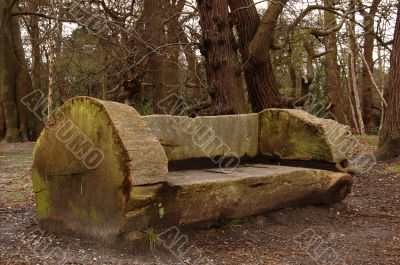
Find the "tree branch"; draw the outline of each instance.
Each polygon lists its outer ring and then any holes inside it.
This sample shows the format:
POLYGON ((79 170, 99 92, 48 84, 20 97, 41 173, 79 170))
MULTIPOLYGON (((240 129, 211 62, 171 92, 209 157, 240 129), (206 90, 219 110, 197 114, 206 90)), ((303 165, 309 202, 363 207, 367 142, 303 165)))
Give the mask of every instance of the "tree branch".
POLYGON ((61 18, 56 17, 41 13, 39 13, 31 11, 21 11, 19 12, 15 12, 11 13, 11 16, 37 16, 43 18, 55 20, 58 20, 64 22, 77 23, 77 21, 73 19, 61 18))

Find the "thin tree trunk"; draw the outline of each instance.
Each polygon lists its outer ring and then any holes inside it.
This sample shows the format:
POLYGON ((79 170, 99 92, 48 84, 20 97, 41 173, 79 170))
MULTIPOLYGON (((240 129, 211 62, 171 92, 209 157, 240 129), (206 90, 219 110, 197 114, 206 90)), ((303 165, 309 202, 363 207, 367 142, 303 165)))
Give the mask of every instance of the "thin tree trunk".
MULTIPOLYGON (((32 54, 32 82, 33 90, 41 90, 41 72, 42 54, 40 46, 40 34, 39 21, 39 17, 35 16, 31 16, 31 32, 32 54)), ((33 0, 32 3, 34 12, 38 12, 39 2, 38 0, 33 0)))
POLYGON ((291 86, 294 92, 297 87, 298 82, 295 68, 293 60, 293 51, 292 46, 289 42, 288 57, 288 66, 291 83, 291 86))
MULTIPOLYGON (((199 103, 205 100, 205 96, 207 96, 202 80, 200 71, 199 70, 199 65, 195 51, 191 45, 188 45, 182 48, 188 65, 189 74, 191 74, 190 79, 193 84, 194 89, 193 94, 193 98, 199 103)), ((189 43, 188 37, 187 36, 183 29, 182 24, 180 27, 180 32, 179 34, 181 43, 189 43)))
MULTIPOLYGON (((385 63, 386 65, 385 58, 385 49, 382 49, 383 48, 380 46, 378 46, 378 60, 380 72, 380 83, 382 94, 386 93, 385 92, 385 63), (382 53, 382 50, 383 50, 383 55, 382 53)), ((383 102, 381 100, 381 115, 380 122, 379 131, 381 131, 383 124, 383 119, 385 112, 385 107, 383 102)))
MULTIPOLYGON (((357 83, 356 63, 357 61, 357 47, 356 38, 353 32, 355 32, 355 23, 350 21, 346 24, 348 33, 348 80, 349 96, 349 100, 351 104, 351 108, 353 115, 355 119, 354 123, 359 133, 363 135, 365 134, 365 128, 363 119, 359 93, 357 83)), ((350 15, 352 20, 355 20, 355 14, 353 13, 350 15)), ((354 7, 354 0, 350 2, 350 5, 354 7)))
POLYGON ((352 108, 355 112, 356 122, 356 124, 359 129, 359 133, 363 135, 365 134, 365 129, 362 117, 362 111, 361 106, 360 99, 357 86, 356 63, 354 49, 350 48, 349 47, 350 52, 349 53, 349 85, 350 93, 349 93, 352 106, 352 108), (354 107, 352 101, 354 99, 354 107))
POLYGON ((101 53, 102 63, 104 66, 105 67, 101 72, 99 76, 100 92, 100 98, 103 100, 108 100, 108 92, 107 94, 108 88, 108 67, 106 67, 108 64, 108 55, 106 47, 101 44, 103 43, 99 43, 98 47, 98 51, 101 53))
POLYGON ((374 21, 378 6, 381 0, 374 0, 368 13, 364 11, 362 14, 364 17, 363 27, 365 32, 364 37, 364 50, 363 55, 365 59, 365 63, 363 63, 362 72, 362 79, 361 84, 362 88, 363 110, 363 118, 367 133, 371 131, 375 127, 373 115, 373 95, 372 91, 373 85, 371 78, 373 78, 369 72, 369 71, 373 72, 374 66, 373 56, 374 44, 374 21))
POLYGON ((247 112, 244 95, 244 91, 241 80, 241 69, 236 51, 232 29, 229 22, 229 13, 227 0, 197 0, 200 13, 200 23, 202 30, 202 44, 201 51, 205 59, 206 70, 208 79, 208 89, 212 102, 212 108, 215 114, 228 114, 243 113, 247 112))
MULTIPOLYGON (((337 41, 336 32, 324 37, 325 49, 331 51, 325 57, 325 64, 327 84, 328 95, 330 100, 331 106, 330 110, 334 117, 337 121, 343 124, 348 124, 348 120, 345 112, 340 83, 340 71, 338 63, 337 54, 337 41)), ((330 28, 335 27, 337 23, 335 15, 329 11, 324 11, 324 18, 325 28, 330 28)), ((324 0, 324 5, 329 5, 330 1, 328 0, 324 0)))
POLYGON ((52 51, 50 51, 50 55, 48 55, 48 61, 47 59, 48 69, 48 88, 47 107, 47 114, 48 118, 50 117, 53 112, 53 99, 55 83, 54 68, 54 59, 52 53, 52 51))
POLYGON ((377 154, 377 160, 384 160, 400 156, 400 114, 399 110, 400 102, 400 0, 397 5, 398 9, 394 37, 394 42, 392 50, 388 86, 388 94, 387 107, 379 140, 379 148, 377 154))
MULTIPOLYGON (((43 93, 45 93, 44 89, 41 84, 42 77, 41 73, 42 65, 42 51, 40 45, 41 40, 40 39, 39 16, 31 16, 31 30, 30 35, 32 51, 31 55, 32 57, 32 68, 31 70, 32 88, 35 91, 40 91, 43 93)), ((35 122, 34 133, 38 137, 43 128, 43 123, 39 122, 35 122)), ((39 12, 39 0, 32 0, 32 10, 35 12, 39 12)), ((41 115, 43 111, 43 105, 38 105, 36 111, 37 115, 41 115)))
POLYGON ((2 101, 0 101, 0 139, 3 139, 5 135, 6 131, 6 128, 5 119, 3 105, 2 106, 2 101))
MULTIPOLYGON (((57 20, 53 30, 52 36, 50 39, 50 47, 48 62, 49 71, 48 82, 48 117, 54 112, 54 108, 56 104, 60 100, 56 98, 57 90, 60 84, 57 82, 59 71, 57 71, 58 61, 61 55, 62 35, 62 23, 57 20)), ((50 28, 51 30, 52 24, 50 20, 50 28)))

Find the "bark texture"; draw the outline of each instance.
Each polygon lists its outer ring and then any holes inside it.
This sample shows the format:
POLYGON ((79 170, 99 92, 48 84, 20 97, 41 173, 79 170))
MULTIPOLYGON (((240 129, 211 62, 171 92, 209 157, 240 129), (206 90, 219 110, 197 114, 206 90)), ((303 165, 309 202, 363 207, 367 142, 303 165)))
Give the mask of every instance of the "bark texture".
POLYGON ((362 7, 360 11, 364 18, 363 24, 364 30, 364 50, 363 55, 365 59, 365 63, 363 63, 362 72, 362 79, 361 84, 362 88, 363 114, 363 119, 365 127, 367 133, 371 131, 375 127, 373 115, 373 92, 372 94, 373 84, 370 78, 372 78, 369 69, 372 73, 374 70, 374 62, 373 57, 375 34, 374 26, 374 22, 375 16, 378 10, 378 6, 381 0, 373 0, 372 4, 368 13, 362 7))
POLYGON ((50 119, 35 148, 32 174, 32 178, 37 205, 37 213, 43 227, 50 228, 65 224, 67 228, 98 237, 107 238, 118 234, 125 206, 130 198, 130 190, 136 186, 149 185, 165 181, 167 176, 167 159, 160 144, 135 109, 125 105, 113 102, 104 102, 99 100, 83 97, 79 97, 69 101, 50 119))
POLYGON ((32 120, 32 116, 26 106, 20 100, 32 91, 32 86, 28 71, 23 49, 22 44, 19 22, 17 17, 12 17, 10 6, 13 1, 6 1, 4 0, 0 2, 0 80, 0 89, 2 108, 0 108, 3 112, 0 116, 4 117, 4 121, 3 130, 5 130, 4 141, 9 142, 27 141, 30 135, 34 139, 34 134, 29 135, 28 128, 28 123, 32 120))
POLYGON ((178 44, 180 40, 179 37, 180 31, 179 14, 183 9, 185 1, 181 0, 172 2, 164 0, 144 0, 144 15, 145 23, 144 36, 149 45, 145 47, 149 56, 148 72, 150 73, 150 78, 153 85, 153 112, 159 114, 173 114, 173 108, 176 103, 171 100, 179 97, 178 85, 179 77, 179 48, 178 44), (175 93, 178 97, 168 97, 175 93))
POLYGON ((400 152, 400 114, 399 110, 400 102, 400 1, 398 7, 397 19, 395 28, 394 41, 391 58, 388 86, 388 97, 387 101, 388 105, 385 113, 379 141, 379 148, 377 154, 377 158, 380 160, 390 159, 399 156, 400 152))
POLYGON ((236 50, 236 46, 229 18, 228 4, 227 0, 197 0, 200 14, 200 23, 202 30, 202 38, 201 51, 205 59, 205 63, 208 80, 208 88, 215 114, 235 114, 247 112, 244 95, 244 90, 242 86, 241 69, 236 50))
MULTIPOLYGON (((347 66, 348 70, 347 80, 348 94, 349 101, 352 114, 353 122, 353 128, 355 128, 358 133, 364 135, 365 133, 365 128, 364 121, 362 115, 362 110, 357 82, 357 49, 358 49, 356 41, 355 32, 355 23, 350 21, 346 24, 349 35, 348 44, 348 62, 347 66)), ((355 21, 355 14, 351 14, 350 18, 355 21)), ((351 6, 355 6, 353 0, 350 3, 351 6)))
POLYGON ((259 150, 260 154, 270 156, 276 156, 282 159, 310 161, 321 161, 335 164, 340 169, 344 168, 348 166, 348 153, 351 147, 355 144, 350 132, 348 131, 347 127, 331 119, 324 119, 318 118, 304 111, 289 109, 269 109, 260 113, 260 119, 259 150))
MULTIPOLYGON (((338 52, 337 47, 337 41, 336 32, 335 32, 324 37, 325 49, 330 52, 325 57, 326 78, 328 94, 330 100, 331 106, 330 110, 334 117, 332 117, 342 124, 348 124, 348 120, 345 111, 343 99, 341 89, 340 74, 340 70, 337 57, 338 52)), ((332 28, 337 26, 336 18, 334 14, 329 11, 324 11, 324 18, 325 28, 332 28)), ((323 0, 325 5, 329 5, 331 1, 327 0, 323 0)))
POLYGON ((288 1, 286 0, 280 0, 275 2, 271 2, 261 21, 253 0, 229 0, 229 3, 237 30, 239 39, 239 46, 244 67, 244 72, 250 101, 254 112, 259 112, 267 108, 276 107, 280 107, 281 103, 278 90, 278 86, 273 69, 271 60, 270 47, 273 44, 274 34, 278 19, 284 7, 288 1))

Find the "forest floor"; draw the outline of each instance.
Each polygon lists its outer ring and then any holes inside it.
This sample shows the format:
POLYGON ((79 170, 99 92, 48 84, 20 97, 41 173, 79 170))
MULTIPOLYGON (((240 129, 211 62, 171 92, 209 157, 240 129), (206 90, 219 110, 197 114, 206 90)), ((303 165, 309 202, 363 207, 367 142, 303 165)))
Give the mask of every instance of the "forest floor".
MULTIPOLYGON (((229 220, 219 227, 200 230, 181 230, 180 234, 193 246, 179 256, 176 249, 171 249, 156 241, 155 236, 159 231, 150 230, 144 235, 142 240, 135 243, 120 243, 110 246, 106 246, 92 240, 76 237, 57 237, 43 232, 39 229, 35 214, 35 208, 30 177, 33 143, 22 144, 0 144, 0 264, 207 264, 389 264, 400 264, 400 159, 378 164, 370 171, 356 174, 352 192, 343 203, 327 206, 310 206, 290 208, 274 211, 240 220, 229 220)), ((358 152, 373 151, 377 143, 377 137, 361 137, 358 152)))

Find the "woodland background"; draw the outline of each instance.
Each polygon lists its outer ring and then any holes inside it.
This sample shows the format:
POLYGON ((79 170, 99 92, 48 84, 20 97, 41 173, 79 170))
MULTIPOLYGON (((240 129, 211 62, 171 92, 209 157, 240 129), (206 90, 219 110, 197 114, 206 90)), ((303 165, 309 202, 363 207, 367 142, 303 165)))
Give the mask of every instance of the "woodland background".
MULTIPOLYGON (((34 140, 42 128, 42 121, 73 96, 88 96, 125 103, 133 106, 143 115, 157 113, 187 115, 218 115, 257 112, 267 108, 301 108, 319 117, 332 118, 351 127, 354 134, 377 134, 383 126, 382 117, 390 101, 388 85, 390 60, 394 47, 396 16, 398 0, 313 0, 307 1, 200 0, 196 1, 174 0, 85 0, 46 1, 2 0, 0 4, 1 29, 0 36, 0 89, 1 93, 0 116, 0 137, 7 142, 34 140)), ((390 116, 392 127, 398 126, 399 119, 390 116)))

